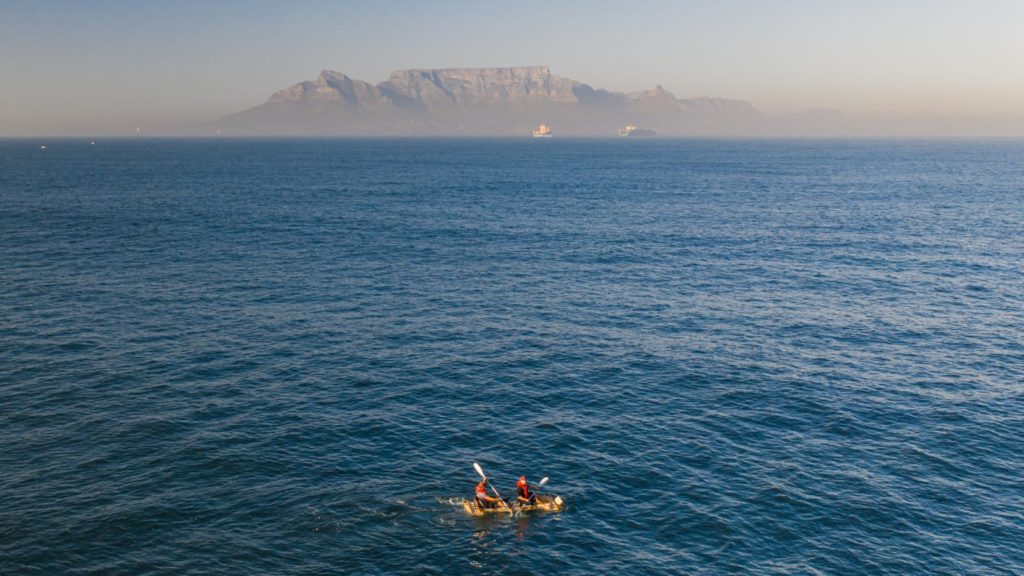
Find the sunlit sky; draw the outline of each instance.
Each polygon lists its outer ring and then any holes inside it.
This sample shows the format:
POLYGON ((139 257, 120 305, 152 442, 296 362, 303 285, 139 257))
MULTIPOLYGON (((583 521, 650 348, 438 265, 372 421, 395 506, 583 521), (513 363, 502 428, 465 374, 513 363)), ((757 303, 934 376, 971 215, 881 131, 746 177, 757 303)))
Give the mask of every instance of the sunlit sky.
POLYGON ((377 84, 396 68, 549 65, 554 73, 611 90, 636 91, 660 84, 680 97, 717 96, 748 100, 767 114, 821 107, 866 116, 1024 117, 1024 2, 1019 0, 931 1, 902 0, 843 2, 825 0, 607 1, 519 1, 507 3, 439 0, 429 2, 168 0, 149 2, 118 0, 0 0, 0 135, 107 132, 140 123, 204 122, 263 102, 273 92, 331 69, 377 84))

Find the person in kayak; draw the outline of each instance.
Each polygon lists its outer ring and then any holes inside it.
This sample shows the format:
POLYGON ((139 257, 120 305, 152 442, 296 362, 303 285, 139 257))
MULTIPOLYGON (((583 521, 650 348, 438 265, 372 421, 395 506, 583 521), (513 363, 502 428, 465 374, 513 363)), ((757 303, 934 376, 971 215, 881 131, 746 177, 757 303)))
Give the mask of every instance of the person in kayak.
POLYGON ((486 488, 487 490, 488 481, 485 476, 476 486, 475 491, 475 501, 480 508, 495 508, 500 500, 496 497, 488 496, 486 488))
POLYGON ((520 476, 516 484, 517 501, 522 505, 535 505, 537 496, 535 492, 531 491, 531 488, 525 476, 520 476))

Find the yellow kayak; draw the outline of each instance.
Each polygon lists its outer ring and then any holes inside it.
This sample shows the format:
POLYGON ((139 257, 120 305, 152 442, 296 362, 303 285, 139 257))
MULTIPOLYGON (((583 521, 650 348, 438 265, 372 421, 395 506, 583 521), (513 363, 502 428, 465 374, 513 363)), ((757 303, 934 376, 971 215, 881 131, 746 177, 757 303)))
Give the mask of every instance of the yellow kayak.
POLYGON ((489 508, 482 508, 473 500, 467 500, 463 501, 463 508, 469 514, 475 516, 483 516, 487 514, 498 513, 527 512, 537 510, 548 512, 557 512, 562 510, 564 506, 564 501, 558 496, 550 496, 542 495, 537 497, 535 504, 523 506, 514 504, 509 508, 500 504, 495 507, 489 508))

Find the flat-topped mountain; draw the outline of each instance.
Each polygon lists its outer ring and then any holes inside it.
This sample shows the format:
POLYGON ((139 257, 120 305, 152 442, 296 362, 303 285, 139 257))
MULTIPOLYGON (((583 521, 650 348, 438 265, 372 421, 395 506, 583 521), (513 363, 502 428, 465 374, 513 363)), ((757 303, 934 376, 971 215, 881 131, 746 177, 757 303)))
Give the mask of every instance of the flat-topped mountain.
POLYGON ((382 91, 394 96, 421 103, 427 106, 467 105, 487 105, 521 103, 570 103, 578 101, 573 91, 580 83, 553 75, 547 67, 515 67, 511 68, 466 68, 427 70, 401 70, 392 73, 389 79, 379 85, 382 91))
POLYGON ((628 123, 671 135, 730 133, 742 133, 763 124, 766 119, 749 102, 719 98, 679 99, 661 87, 627 94, 596 89, 584 83, 552 74, 548 67, 420 69, 394 71, 389 79, 376 85, 325 69, 315 80, 301 82, 273 94, 266 103, 221 119, 216 126, 226 134, 358 135, 526 135, 541 122, 551 126, 556 135, 612 135, 628 123))

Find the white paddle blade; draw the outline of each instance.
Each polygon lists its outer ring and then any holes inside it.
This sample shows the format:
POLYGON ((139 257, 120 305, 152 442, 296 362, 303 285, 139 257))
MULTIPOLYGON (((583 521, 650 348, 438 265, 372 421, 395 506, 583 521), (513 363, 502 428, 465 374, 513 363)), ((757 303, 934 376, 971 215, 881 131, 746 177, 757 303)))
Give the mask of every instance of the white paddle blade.
POLYGON ((479 464, 474 462, 473 466, 476 471, 482 478, 486 478, 486 476, 483 471, 480 465, 479 464))
POLYGON ((538 484, 537 486, 538 488, 541 487, 548 482, 549 478, 548 477, 544 477, 538 484))

